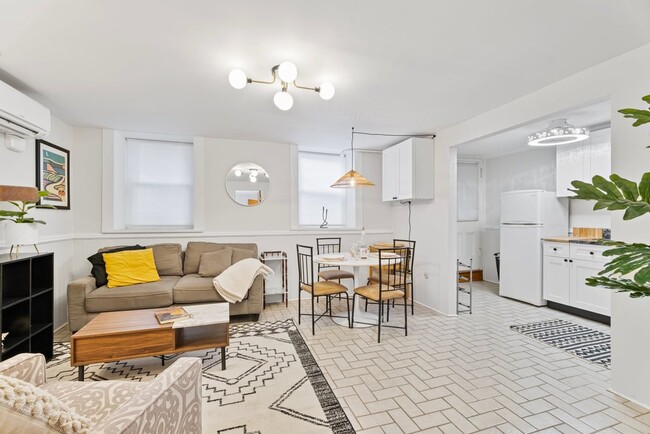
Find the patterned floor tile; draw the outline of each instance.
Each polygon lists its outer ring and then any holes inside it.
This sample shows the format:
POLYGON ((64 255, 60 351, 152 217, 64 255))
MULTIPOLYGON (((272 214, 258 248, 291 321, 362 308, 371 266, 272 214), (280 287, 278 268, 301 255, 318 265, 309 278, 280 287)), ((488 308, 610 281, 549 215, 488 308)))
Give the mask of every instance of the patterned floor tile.
MULTIPOLYGON (((312 337, 310 321, 303 321, 298 327, 358 433, 378 434, 407 432, 434 433, 466 433, 483 432, 506 433, 529 432, 578 433, 591 432, 650 433, 650 411, 609 392, 610 371, 510 330, 509 326, 547 320, 562 319, 608 333, 607 326, 548 309, 535 307, 498 296, 496 285, 481 282, 475 285, 473 314, 448 318, 418 305, 414 315, 408 317, 409 336, 405 337, 401 329, 382 329, 382 344, 376 343, 376 328, 352 329, 339 326, 324 318, 316 324, 316 334, 312 337)), ((282 304, 269 304, 260 317, 261 322, 290 318, 297 319, 297 302, 282 304)), ((333 310, 344 314, 346 304, 334 300, 333 310)), ((391 323, 402 324, 403 316, 391 316, 391 323)), ((58 340, 67 338, 64 330, 56 334, 58 340)), ((321 300, 316 309, 324 309, 325 303, 321 300)), ((309 303, 303 301, 304 313, 309 303)))

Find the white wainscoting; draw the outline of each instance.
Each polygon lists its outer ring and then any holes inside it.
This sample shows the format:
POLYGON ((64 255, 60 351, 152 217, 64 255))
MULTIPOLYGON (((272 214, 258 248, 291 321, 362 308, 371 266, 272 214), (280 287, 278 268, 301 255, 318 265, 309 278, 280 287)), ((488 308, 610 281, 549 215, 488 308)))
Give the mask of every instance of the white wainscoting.
POLYGON ((474 270, 475 269, 480 269, 482 265, 481 258, 481 240, 480 231, 469 231, 465 232, 459 232, 457 235, 457 249, 458 259, 465 264, 469 264, 471 259, 474 270))

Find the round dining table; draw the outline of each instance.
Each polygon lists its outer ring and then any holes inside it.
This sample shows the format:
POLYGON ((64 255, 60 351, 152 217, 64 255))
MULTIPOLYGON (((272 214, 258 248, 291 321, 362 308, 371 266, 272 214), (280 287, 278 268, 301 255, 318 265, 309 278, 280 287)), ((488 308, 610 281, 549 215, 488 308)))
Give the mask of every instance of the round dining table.
MULTIPOLYGON (((349 294, 351 301, 354 293, 354 286, 362 286, 366 284, 361 282, 361 268, 375 266, 379 266, 379 260, 378 256, 371 254, 366 258, 355 258, 346 253, 342 255, 344 259, 338 260, 326 259, 322 258, 329 255, 319 255, 314 257, 314 262, 322 265, 337 266, 345 268, 352 268, 354 275, 354 284, 349 294)), ((361 309, 361 301, 360 297, 355 305, 354 312, 355 321, 359 321, 370 324, 364 324, 356 322, 351 326, 359 328, 371 327, 377 324, 378 320, 378 314, 367 312, 361 309)), ((348 327, 348 322, 346 318, 332 318, 335 323, 342 326, 348 327)))

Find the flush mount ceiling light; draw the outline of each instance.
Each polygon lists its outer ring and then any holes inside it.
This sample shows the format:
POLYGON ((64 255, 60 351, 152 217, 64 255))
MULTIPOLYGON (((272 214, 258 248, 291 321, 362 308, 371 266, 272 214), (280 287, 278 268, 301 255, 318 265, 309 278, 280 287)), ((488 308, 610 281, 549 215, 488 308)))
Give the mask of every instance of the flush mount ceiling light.
POLYGON ((557 146, 577 142, 585 139, 589 137, 589 130, 584 127, 576 127, 571 125, 566 122, 566 119, 558 119, 551 122, 548 128, 545 129, 528 136, 528 145, 533 146, 557 146))
POLYGON ((349 171, 339 178, 335 183, 331 185, 331 188, 350 188, 365 187, 374 186, 375 184, 371 182, 360 174, 354 170, 354 127, 352 127, 351 148, 351 166, 352 170, 349 171))
POLYGON ((248 83, 273 84, 279 79, 281 86, 281 90, 275 93, 273 100, 276 107, 283 111, 291 109, 293 105, 293 97, 287 91, 290 84, 299 89, 315 91, 322 99, 327 100, 331 99, 335 93, 335 88, 330 82, 324 82, 316 87, 301 86, 296 83, 297 73, 297 67, 291 62, 285 61, 271 68, 272 77, 271 81, 256 80, 248 77, 244 71, 237 69, 232 70, 229 74, 229 81, 232 87, 236 89, 243 89, 248 83))

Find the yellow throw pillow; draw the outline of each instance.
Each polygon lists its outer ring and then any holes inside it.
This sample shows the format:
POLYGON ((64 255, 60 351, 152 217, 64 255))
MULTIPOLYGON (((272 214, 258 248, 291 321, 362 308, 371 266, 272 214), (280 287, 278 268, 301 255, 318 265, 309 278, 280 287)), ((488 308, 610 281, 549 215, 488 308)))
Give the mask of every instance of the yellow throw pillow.
POLYGON ((156 282, 160 280, 156 267, 154 259, 153 250, 150 248, 139 250, 122 251, 114 253, 104 253, 103 257, 106 264, 106 270, 108 277, 108 287, 112 288, 125 286, 142 283, 156 282))

